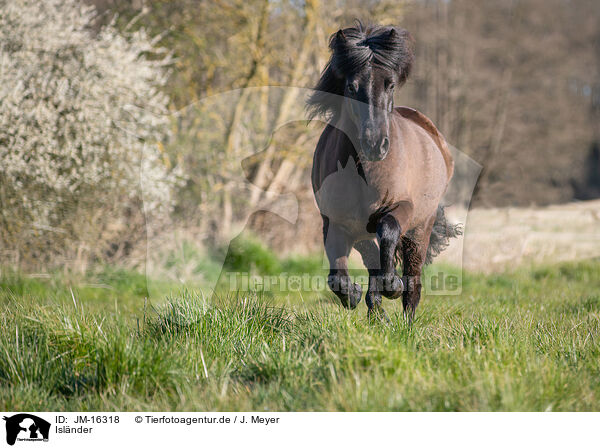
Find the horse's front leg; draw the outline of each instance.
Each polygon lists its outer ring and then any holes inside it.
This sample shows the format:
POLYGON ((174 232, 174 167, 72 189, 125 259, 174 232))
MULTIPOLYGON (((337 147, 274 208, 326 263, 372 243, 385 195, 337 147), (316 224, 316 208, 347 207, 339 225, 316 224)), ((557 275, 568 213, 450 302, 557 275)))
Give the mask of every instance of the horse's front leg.
POLYGON ((385 296, 391 299, 396 299, 402 294, 403 288, 402 280, 396 271, 396 261, 395 257, 396 253, 396 249, 399 243, 402 231, 400 225, 394 216, 388 214, 383 217, 377 225, 376 232, 380 250, 380 269, 377 281, 379 282, 379 290, 385 296))
POLYGON ((368 290, 366 294, 365 301, 368 308, 368 313, 369 317, 376 317, 386 321, 390 321, 382 305, 381 286, 380 251, 374 240, 365 240, 357 243, 355 247, 361 255, 363 262, 369 273, 369 279, 368 290))
POLYGON ((339 298, 343 306, 350 309, 354 309, 361 300, 362 292, 361 286, 353 282, 349 276, 347 263, 349 254, 352 247, 352 242, 350 237, 343 229, 338 226, 330 224, 328 221, 324 223, 324 233, 325 247, 330 266, 330 272, 328 278, 328 284, 330 288, 339 298))

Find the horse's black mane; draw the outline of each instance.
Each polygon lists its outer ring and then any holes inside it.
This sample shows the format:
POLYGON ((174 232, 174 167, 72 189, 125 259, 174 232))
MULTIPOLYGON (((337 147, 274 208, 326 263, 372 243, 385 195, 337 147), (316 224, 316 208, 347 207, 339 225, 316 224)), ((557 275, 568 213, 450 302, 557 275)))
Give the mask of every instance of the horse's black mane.
POLYGON ((361 22, 357 21, 357 26, 341 30, 331 36, 329 45, 332 55, 322 74, 313 94, 308 98, 307 105, 311 118, 318 116, 335 116, 339 109, 340 97, 344 95, 345 78, 361 70, 366 64, 370 63, 374 66, 394 72, 398 75, 398 84, 403 84, 409 76, 413 61, 412 38, 406 30, 390 26, 369 26, 365 28, 361 22))

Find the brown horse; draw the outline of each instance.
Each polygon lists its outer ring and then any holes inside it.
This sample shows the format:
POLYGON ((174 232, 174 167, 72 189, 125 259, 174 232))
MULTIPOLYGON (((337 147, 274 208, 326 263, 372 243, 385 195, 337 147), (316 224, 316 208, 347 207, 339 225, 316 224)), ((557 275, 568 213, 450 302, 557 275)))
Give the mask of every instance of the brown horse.
POLYGON ((313 116, 320 115, 327 117, 329 122, 322 134, 315 150, 312 172, 313 189, 323 220, 324 243, 330 266, 328 284, 344 306, 353 310, 361 300, 362 289, 349 278, 347 262, 352 247, 358 250, 370 274, 366 302, 370 316, 388 317, 381 306, 381 295, 394 299, 402 295, 405 313, 412 319, 421 295, 421 273, 424 263, 446 246, 448 236, 455 236, 456 228, 447 225, 440 203, 453 173, 453 160, 444 139, 429 119, 414 109, 393 106, 394 88, 403 84, 409 75, 413 60, 412 41, 407 31, 394 27, 371 26, 365 29, 360 22, 356 26, 339 31, 330 38, 331 57, 308 104, 313 116), (397 274, 395 266, 402 261, 403 278, 397 274))

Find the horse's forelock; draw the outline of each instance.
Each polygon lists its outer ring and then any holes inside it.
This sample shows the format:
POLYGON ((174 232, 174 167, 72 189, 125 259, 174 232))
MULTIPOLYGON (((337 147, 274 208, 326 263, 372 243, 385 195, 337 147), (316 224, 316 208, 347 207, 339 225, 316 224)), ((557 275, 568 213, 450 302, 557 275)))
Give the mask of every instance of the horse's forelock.
POLYGON ((331 64, 334 70, 341 74, 350 75, 359 71, 369 62, 381 68, 398 72, 403 80, 403 73, 408 66, 412 65, 412 57, 411 38, 407 31, 389 26, 372 26, 365 29, 360 23, 358 26, 344 29, 332 36, 330 43, 332 54, 331 64))
POLYGON ((311 119, 318 115, 337 114, 339 107, 339 101, 338 96, 344 96, 344 78, 360 71, 367 63, 371 63, 381 68, 397 73, 401 84, 406 80, 410 72, 413 60, 412 39, 406 30, 389 26, 370 26, 366 28, 358 20, 356 26, 343 29, 332 35, 329 44, 332 53, 331 58, 324 70, 314 92, 307 101, 311 119))

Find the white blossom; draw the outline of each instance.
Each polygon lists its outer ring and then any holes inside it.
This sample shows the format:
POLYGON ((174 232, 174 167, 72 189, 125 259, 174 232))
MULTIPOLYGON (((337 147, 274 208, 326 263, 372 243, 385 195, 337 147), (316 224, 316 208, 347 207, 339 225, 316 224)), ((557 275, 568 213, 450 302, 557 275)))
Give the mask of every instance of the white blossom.
POLYGON ((170 62, 169 57, 147 58, 147 54, 158 52, 144 30, 122 36, 112 23, 95 32, 90 28, 96 11, 77 0, 0 0, 0 172, 1 204, 5 221, 14 216, 27 221, 23 225, 59 227, 75 213, 80 213, 82 201, 90 207, 115 206, 125 207, 140 194, 140 177, 143 171, 144 207, 147 213, 165 214, 173 207, 172 191, 178 181, 178 172, 168 166, 157 142, 168 140, 167 96, 160 90, 167 80, 165 65, 170 62))

